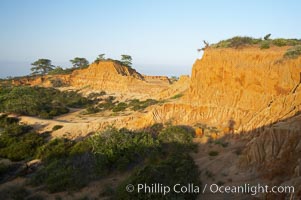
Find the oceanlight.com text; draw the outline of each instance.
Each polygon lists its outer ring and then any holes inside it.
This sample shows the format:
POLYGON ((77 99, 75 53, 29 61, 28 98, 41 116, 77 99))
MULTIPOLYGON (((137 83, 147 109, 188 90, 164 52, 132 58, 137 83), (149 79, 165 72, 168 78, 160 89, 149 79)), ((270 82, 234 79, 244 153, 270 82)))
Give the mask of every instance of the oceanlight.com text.
POLYGON ((151 193, 154 194, 161 194, 165 195, 169 193, 180 193, 201 194, 208 193, 219 194, 217 193, 224 194, 245 194, 256 195, 262 193, 262 194, 267 193, 294 193, 294 186, 272 186, 259 184, 255 185, 245 184, 239 186, 229 185, 207 184, 201 185, 203 186, 196 185, 192 183, 186 184, 177 184, 170 186, 159 183, 155 183, 151 184, 141 183, 143 184, 132 185, 134 184, 128 184, 125 189, 129 192, 135 192, 143 194, 151 193))

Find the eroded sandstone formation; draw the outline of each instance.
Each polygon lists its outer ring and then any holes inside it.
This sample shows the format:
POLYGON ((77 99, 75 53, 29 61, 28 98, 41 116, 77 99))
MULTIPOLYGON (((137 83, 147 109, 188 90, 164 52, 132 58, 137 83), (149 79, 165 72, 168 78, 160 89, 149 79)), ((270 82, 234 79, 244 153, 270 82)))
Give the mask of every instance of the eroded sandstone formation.
POLYGON ((301 88, 300 84, 301 72, 301 57, 294 59, 283 59, 283 55, 288 47, 275 47, 265 50, 261 50, 256 47, 251 47, 242 49, 222 48, 218 49, 214 48, 207 48, 202 58, 196 61, 193 67, 190 87, 188 92, 184 96, 180 102, 172 103, 167 103, 160 107, 155 108, 145 119, 139 119, 136 125, 149 123, 173 121, 176 124, 195 124, 201 122, 207 123, 219 127, 225 127, 229 126, 229 120, 234 122, 233 128, 235 132, 247 131, 276 122, 294 115, 301 110, 301 88))
POLYGON ((61 82, 61 86, 70 86, 76 89, 88 88, 90 90, 103 90, 109 93, 121 94, 123 95, 132 94, 140 95, 146 96, 150 97, 160 92, 165 89, 169 88, 170 84, 168 77, 164 76, 148 76, 142 75, 135 70, 129 67, 125 66, 118 62, 110 61, 103 61, 91 64, 88 68, 75 70, 71 74, 61 75, 49 75, 37 77, 26 77, 12 81, 14 85, 36 85, 49 87, 52 86, 56 86, 53 83, 61 82))
POLYGON ((158 82, 154 83, 148 81, 139 73, 135 70, 131 68, 122 65, 116 62, 108 61, 103 61, 97 64, 91 64, 88 68, 81 70, 77 70, 73 72, 70 78, 70 85, 76 87, 81 87, 86 86, 92 89, 103 90, 109 92, 116 93, 120 93, 127 94, 125 93, 151 94, 161 91, 163 89, 168 87, 169 83, 168 78, 163 80, 158 78, 158 82))

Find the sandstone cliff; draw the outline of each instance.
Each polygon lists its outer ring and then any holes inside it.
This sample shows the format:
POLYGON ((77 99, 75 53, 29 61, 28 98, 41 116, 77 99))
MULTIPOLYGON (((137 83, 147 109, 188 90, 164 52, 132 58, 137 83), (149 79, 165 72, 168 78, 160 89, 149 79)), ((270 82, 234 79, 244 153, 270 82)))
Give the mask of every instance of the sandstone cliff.
POLYGON ((268 50, 261 50, 255 48, 235 49, 210 49, 205 52, 203 58, 195 63, 192 74, 192 79, 189 94, 187 99, 191 105, 198 106, 204 106, 216 111, 206 118, 212 121, 213 117, 219 123, 231 118, 236 121, 237 129, 242 130, 248 130, 292 116, 301 109, 301 89, 300 85, 301 71, 301 58, 288 60, 281 60, 287 48, 272 48, 268 50))
POLYGON ((206 123, 220 127, 228 127, 230 119, 233 123, 234 128, 236 132, 251 130, 258 127, 293 116, 296 113, 301 110, 301 88, 300 84, 301 72, 301 57, 294 59, 282 59, 287 47, 274 47, 270 49, 264 50, 254 47, 239 49, 207 48, 202 58, 196 61, 193 67, 190 87, 187 93, 180 102, 172 103, 167 103, 161 107, 157 107, 143 119, 139 120, 135 125, 158 122, 166 122, 170 120, 177 124, 194 124, 199 122, 206 123))
POLYGON ((76 87, 82 87, 86 86, 92 89, 103 90, 114 93, 123 93, 121 94, 131 93, 146 94, 150 95, 168 87, 169 83, 168 78, 164 80, 159 80, 158 82, 154 83, 146 81, 144 77, 133 69, 122 65, 118 63, 110 61, 103 61, 97 64, 92 64, 86 69, 81 70, 77 70, 73 72, 70 78, 70 85, 76 87))

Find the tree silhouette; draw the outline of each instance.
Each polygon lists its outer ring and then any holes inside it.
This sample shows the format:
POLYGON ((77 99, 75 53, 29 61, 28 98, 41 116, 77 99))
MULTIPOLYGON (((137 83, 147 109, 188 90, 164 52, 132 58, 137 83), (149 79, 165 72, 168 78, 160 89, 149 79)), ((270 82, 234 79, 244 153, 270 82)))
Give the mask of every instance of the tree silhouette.
POLYGON ((99 54, 97 58, 95 59, 94 63, 99 63, 101 61, 105 60, 105 54, 99 54))
POLYGON ((121 55, 121 62, 125 65, 131 67, 132 63, 132 57, 129 55, 121 55))
POLYGON ((52 71, 54 67, 51 63, 51 60, 47 59, 40 59, 31 64, 33 66, 35 66, 31 68, 31 70, 33 75, 36 74, 46 74, 50 71, 52 71))
POLYGON ((86 60, 88 59, 76 57, 72 60, 70 60, 71 64, 72 62, 73 68, 84 68, 88 66, 89 64, 90 63, 86 60))
POLYGON ((268 40, 271 35, 272 34, 266 34, 268 35, 264 36, 264 40, 268 40))
POLYGON ((203 41, 203 42, 205 45, 206 46, 200 49, 197 49, 198 52, 202 51, 203 50, 204 50, 209 47, 209 43, 204 40, 203 41))

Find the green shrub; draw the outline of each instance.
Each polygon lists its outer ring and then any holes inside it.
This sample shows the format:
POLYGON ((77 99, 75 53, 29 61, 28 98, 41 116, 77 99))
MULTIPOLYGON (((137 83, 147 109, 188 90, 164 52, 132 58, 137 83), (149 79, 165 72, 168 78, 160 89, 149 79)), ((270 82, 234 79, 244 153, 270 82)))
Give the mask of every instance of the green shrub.
POLYGON ((108 110, 112 110, 114 108, 115 104, 113 102, 107 101, 105 102, 100 104, 96 107, 98 108, 102 111, 108 110))
POLYGON ((115 106, 112 110, 113 112, 117 112, 124 111, 127 107, 129 105, 125 104, 127 103, 121 102, 116 105, 118 106, 115 106))
POLYGON ((94 99, 98 97, 106 95, 106 92, 104 91, 102 91, 98 93, 93 92, 89 94, 87 98, 92 99, 94 99))
POLYGON ((172 143, 187 144, 191 144, 194 136, 194 131, 188 127, 182 126, 169 126, 161 131, 158 136, 158 138, 161 142, 166 143, 172 143))
POLYGON ((12 122, 8 122, 5 126, 3 121, 10 121, 8 120, 4 120, 4 118, 2 118, 2 125, 2 129, 0 132, 0 157, 7 158, 14 161, 27 160, 31 158, 35 155, 36 151, 39 146, 44 144, 44 140, 43 135, 38 134, 34 132, 30 132, 32 128, 33 127, 22 125, 17 124, 19 123, 12 122))
POLYGON ((57 138, 50 141, 42 146, 39 147, 37 151, 37 158, 39 158, 43 160, 48 160, 60 158, 69 156, 70 149, 74 143, 71 141, 67 139, 65 139, 57 138))
POLYGON ((273 45, 281 47, 281 46, 285 46, 289 45, 289 40, 281 38, 277 38, 277 39, 272 40, 273 45))
POLYGON ((158 145, 158 144, 150 134, 146 133, 135 133, 124 129, 120 131, 114 128, 110 127, 100 133, 93 135, 90 139, 90 143, 92 147, 94 154, 99 155, 98 159, 101 159, 104 164, 103 168, 114 168, 125 169, 129 163, 137 162, 142 159, 147 155, 151 154, 158 145))
POLYGON ((261 42, 261 39, 257 39, 250 37, 245 37, 237 36, 227 40, 223 40, 219 42, 218 43, 213 45, 213 47, 220 48, 237 48, 242 47, 248 45, 257 44, 261 42))
POLYGON ((53 125, 52 131, 55 131, 60 129, 63 128, 63 125, 55 125, 54 127, 53 125))
POLYGON ((52 108, 51 109, 51 110, 48 114, 48 115, 50 118, 56 116, 68 113, 69 111, 69 109, 65 107, 54 107, 52 108))
POLYGON ((63 87, 68 85, 65 83, 64 82, 62 79, 58 78, 53 78, 55 79, 50 79, 50 81, 53 87, 63 87))
POLYGON ((135 111, 139 110, 143 110, 149 106, 153 105, 158 103, 158 101, 153 99, 148 99, 144 101, 141 101, 137 99, 132 99, 134 100, 130 100, 129 105, 130 108, 131 106, 131 109, 135 111))
POLYGON ((16 123, 15 123, 7 125, 2 131, 2 134, 9 136, 14 136, 14 137, 23 135, 24 134, 30 131, 31 129, 32 131, 32 127, 30 126, 24 125, 20 125, 16 123))
POLYGON ((268 41, 262 41, 261 46, 260 44, 260 49, 269 49, 270 47, 270 42, 268 41))
POLYGON ((53 192, 63 191, 68 190, 77 190, 85 186, 91 181, 98 177, 97 170, 97 165, 95 157, 91 152, 91 148, 90 143, 86 140, 75 142, 65 139, 55 139, 50 141, 46 144, 39 148, 37 155, 38 158, 41 158, 44 164, 44 167, 39 169, 37 173, 33 175, 30 182, 34 185, 45 185, 48 191, 53 192))
POLYGON ((97 113, 101 110, 97 107, 93 106, 89 106, 83 114, 92 114, 97 113))
POLYGON ((143 190, 138 193, 137 188, 138 184, 144 184, 151 186, 152 184, 159 183, 168 186, 172 188, 175 184, 187 185, 191 183, 200 187, 201 183, 199 180, 199 173, 198 168, 191 157, 186 154, 178 154, 176 155, 171 155, 166 159, 159 162, 155 164, 147 165, 139 169, 135 172, 126 180, 122 184, 118 186, 115 196, 116 199, 122 199, 126 200, 137 199, 174 199, 196 199, 198 194, 188 193, 176 193, 172 191, 164 196, 159 193, 145 193, 143 190), (129 184, 133 184, 136 189, 130 193, 126 191, 126 186, 129 184))
POLYGON ((170 98, 173 99, 177 99, 182 97, 184 95, 180 93, 180 94, 175 95, 172 97, 170 98))
POLYGON ((258 44, 259 45, 261 49, 268 49, 271 45, 280 46, 278 47, 285 46, 294 46, 299 45, 301 44, 301 40, 295 39, 282 39, 284 38, 269 39, 270 35, 269 33, 268 35, 266 35, 264 40, 263 40, 260 38, 244 37, 238 36, 225 40, 223 40, 215 44, 211 45, 211 47, 220 48, 236 48, 243 47, 249 45, 254 45, 258 44))
POLYGON ((58 158, 46 161, 44 168, 39 169, 37 173, 33 175, 31 179, 31 183, 35 186, 40 185, 45 185, 47 190, 51 192, 67 191, 74 191, 79 189, 87 185, 90 181, 96 179, 97 175, 94 168, 95 164, 95 160, 91 154, 83 154, 64 158, 58 158))
POLYGON ((80 141, 78 142, 70 148, 70 154, 71 156, 85 154, 83 153, 91 152, 92 150, 92 148, 88 140, 86 139, 87 140, 80 141))
POLYGON ((162 123, 156 123, 151 126, 144 128, 144 131, 149 133, 154 136, 157 137, 161 131, 162 131, 164 127, 162 123))
MULTIPOLYGON (((145 129, 149 132, 134 132, 125 128, 118 130, 116 128, 110 127, 103 131, 95 134, 84 140, 76 142, 65 139, 54 139, 43 145, 38 149, 37 157, 42 159, 43 165, 30 179, 33 185, 45 186, 46 189, 51 192, 68 191, 74 191, 86 186, 89 182, 97 179, 115 170, 125 170, 138 165, 141 171, 138 174, 134 173, 129 180, 134 182, 143 181, 151 181, 162 182, 167 184, 182 183, 198 183, 198 172, 196 166, 188 153, 190 149, 181 147, 185 146, 187 143, 192 144, 192 139, 193 131, 187 127, 181 126, 163 128, 162 124, 158 124, 149 129, 145 129), (172 139, 165 139, 172 136, 172 139), (169 134, 174 132, 173 136, 169 134), (165 148, 167 143, 169 147, 165 148), (146 174, 140 177, 144 173, 146 174)), ((125 199, 132 197, 125 194, 121 185, 116 197, 122 197, 125 195, 125 199)), ((194 197, 187 195, 187 198, 194 197)))
POLYGON ((298 46, 295 46, 287 50, 288 51, 284 54, 284 58, 290 59, 294 59, 299 57, 301 54, 301 45, 296 45, 298 46))
POLYGON ((76 107, 74 108, 83 107, 88 105, 92 102, 74 91, 69 92, 67 91, 62 92, 53 88, 32 87, 24 86, 17 86, 15 87, 9 87, 3 88, 0 92, 0 102, 1 100, 0 108, 0 112, 6 112, 15 113, 33 116, 37 116, 45 118, 51 118, 58 115, 64 114, 69 112, 69 109, 66 107, 76 107))
POLYGON ((105 101, 97 106, 97 108, 101 110, 102 111, 108 110, 112 110, 115 106, 115 103, 113 102, 115 99, 115 97, 111 96, 109 96, 109 97, 105 99, 105 101))
POLYGON ((63 74, 71 74, 75 69, 70 68, 64 69, 60 67, 58 67, 48 72, 48 75, 52 75, 63 74))
POLYGON ((6 114, 1 114, 0 117, 0 127, 3 128, 4 128, 9 125, 14 123, 18 123, 20 120, 18 118, 14 117, 8 117, 8 115, 6 114))

